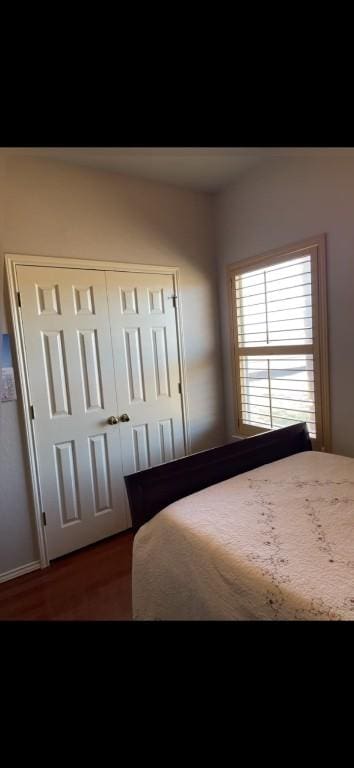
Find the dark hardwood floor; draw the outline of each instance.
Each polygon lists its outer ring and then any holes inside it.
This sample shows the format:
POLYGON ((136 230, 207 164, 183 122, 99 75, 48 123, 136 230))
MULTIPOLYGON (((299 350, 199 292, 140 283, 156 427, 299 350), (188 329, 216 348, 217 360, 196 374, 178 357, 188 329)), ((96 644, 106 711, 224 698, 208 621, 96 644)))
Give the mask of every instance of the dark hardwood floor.
POLYGON ((131 589, 131 572, 133 532, 127 531, 86 548, 53 561, 49 567, 17 578, 0 585, 0 620, 93 620, 132 620, 131 589))

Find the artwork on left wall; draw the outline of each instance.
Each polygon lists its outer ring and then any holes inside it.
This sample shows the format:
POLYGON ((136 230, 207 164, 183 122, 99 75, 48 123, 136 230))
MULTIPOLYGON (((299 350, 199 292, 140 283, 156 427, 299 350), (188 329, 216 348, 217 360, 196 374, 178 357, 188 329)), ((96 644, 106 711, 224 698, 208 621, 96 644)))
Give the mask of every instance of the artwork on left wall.
POLYGON ((0 333, 0 402, 5 402, 15 400, 17 399, 13 367, 10 344, 9 334, 0 333))

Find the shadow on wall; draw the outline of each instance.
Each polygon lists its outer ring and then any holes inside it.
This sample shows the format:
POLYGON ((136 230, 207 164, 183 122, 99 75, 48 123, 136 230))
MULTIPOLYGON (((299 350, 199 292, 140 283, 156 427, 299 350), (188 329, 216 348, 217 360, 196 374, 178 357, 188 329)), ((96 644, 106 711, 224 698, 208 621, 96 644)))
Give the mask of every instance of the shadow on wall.
POLYGON ((190 410, 190 429, 192 437, 192 452, 223 444, 225 442, 223 396, 221 376, 218 380, 215 368, 215 355, 212 349, 202 351, 200 347, 195 349, 193 355, 190 355, 187 371, 188 398, 193 406, 190 410), (214 386, 207 389, 206 383, 209 377, 210 370, 214 368, 215 378, 214 386), (215 386, 219 386, 219 398, 215 397, 215 386))

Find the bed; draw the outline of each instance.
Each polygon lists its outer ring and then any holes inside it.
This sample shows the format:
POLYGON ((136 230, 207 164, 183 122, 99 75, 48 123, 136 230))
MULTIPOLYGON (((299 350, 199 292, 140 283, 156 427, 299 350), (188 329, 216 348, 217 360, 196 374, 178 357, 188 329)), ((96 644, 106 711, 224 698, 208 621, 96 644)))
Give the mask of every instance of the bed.
POLYGON ((354 459, 312 451, 306 424, 298 424, 187 457, 125 477, 135 534, 133 549, 133 619, 138 620, 215 620, 354 620, 354 459))

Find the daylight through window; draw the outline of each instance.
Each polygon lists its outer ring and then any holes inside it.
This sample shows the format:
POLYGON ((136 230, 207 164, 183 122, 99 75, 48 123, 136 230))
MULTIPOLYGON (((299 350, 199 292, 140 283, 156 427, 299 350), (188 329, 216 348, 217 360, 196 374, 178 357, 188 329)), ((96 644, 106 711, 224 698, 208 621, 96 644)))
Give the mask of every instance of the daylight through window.
POLYGON ((252 266, 249 262, 233 266, 231 273, 233 332, 238 420, 237 429, 242 434, 254 434, 258 432, 290 425, 300 421, 306 421, 316 447, 324 448, 324 433, 328 431, 323 400, 328 400, 327 372, 324 368, 326 335, 325 328, 321 328, 320 318, 325 320, 325 306, 319 306, 321 301, 325 303, 324 264, 319 258, 319 247, 315 244, 307 249, 266 257, 263 263, 258 260, 252 266))

